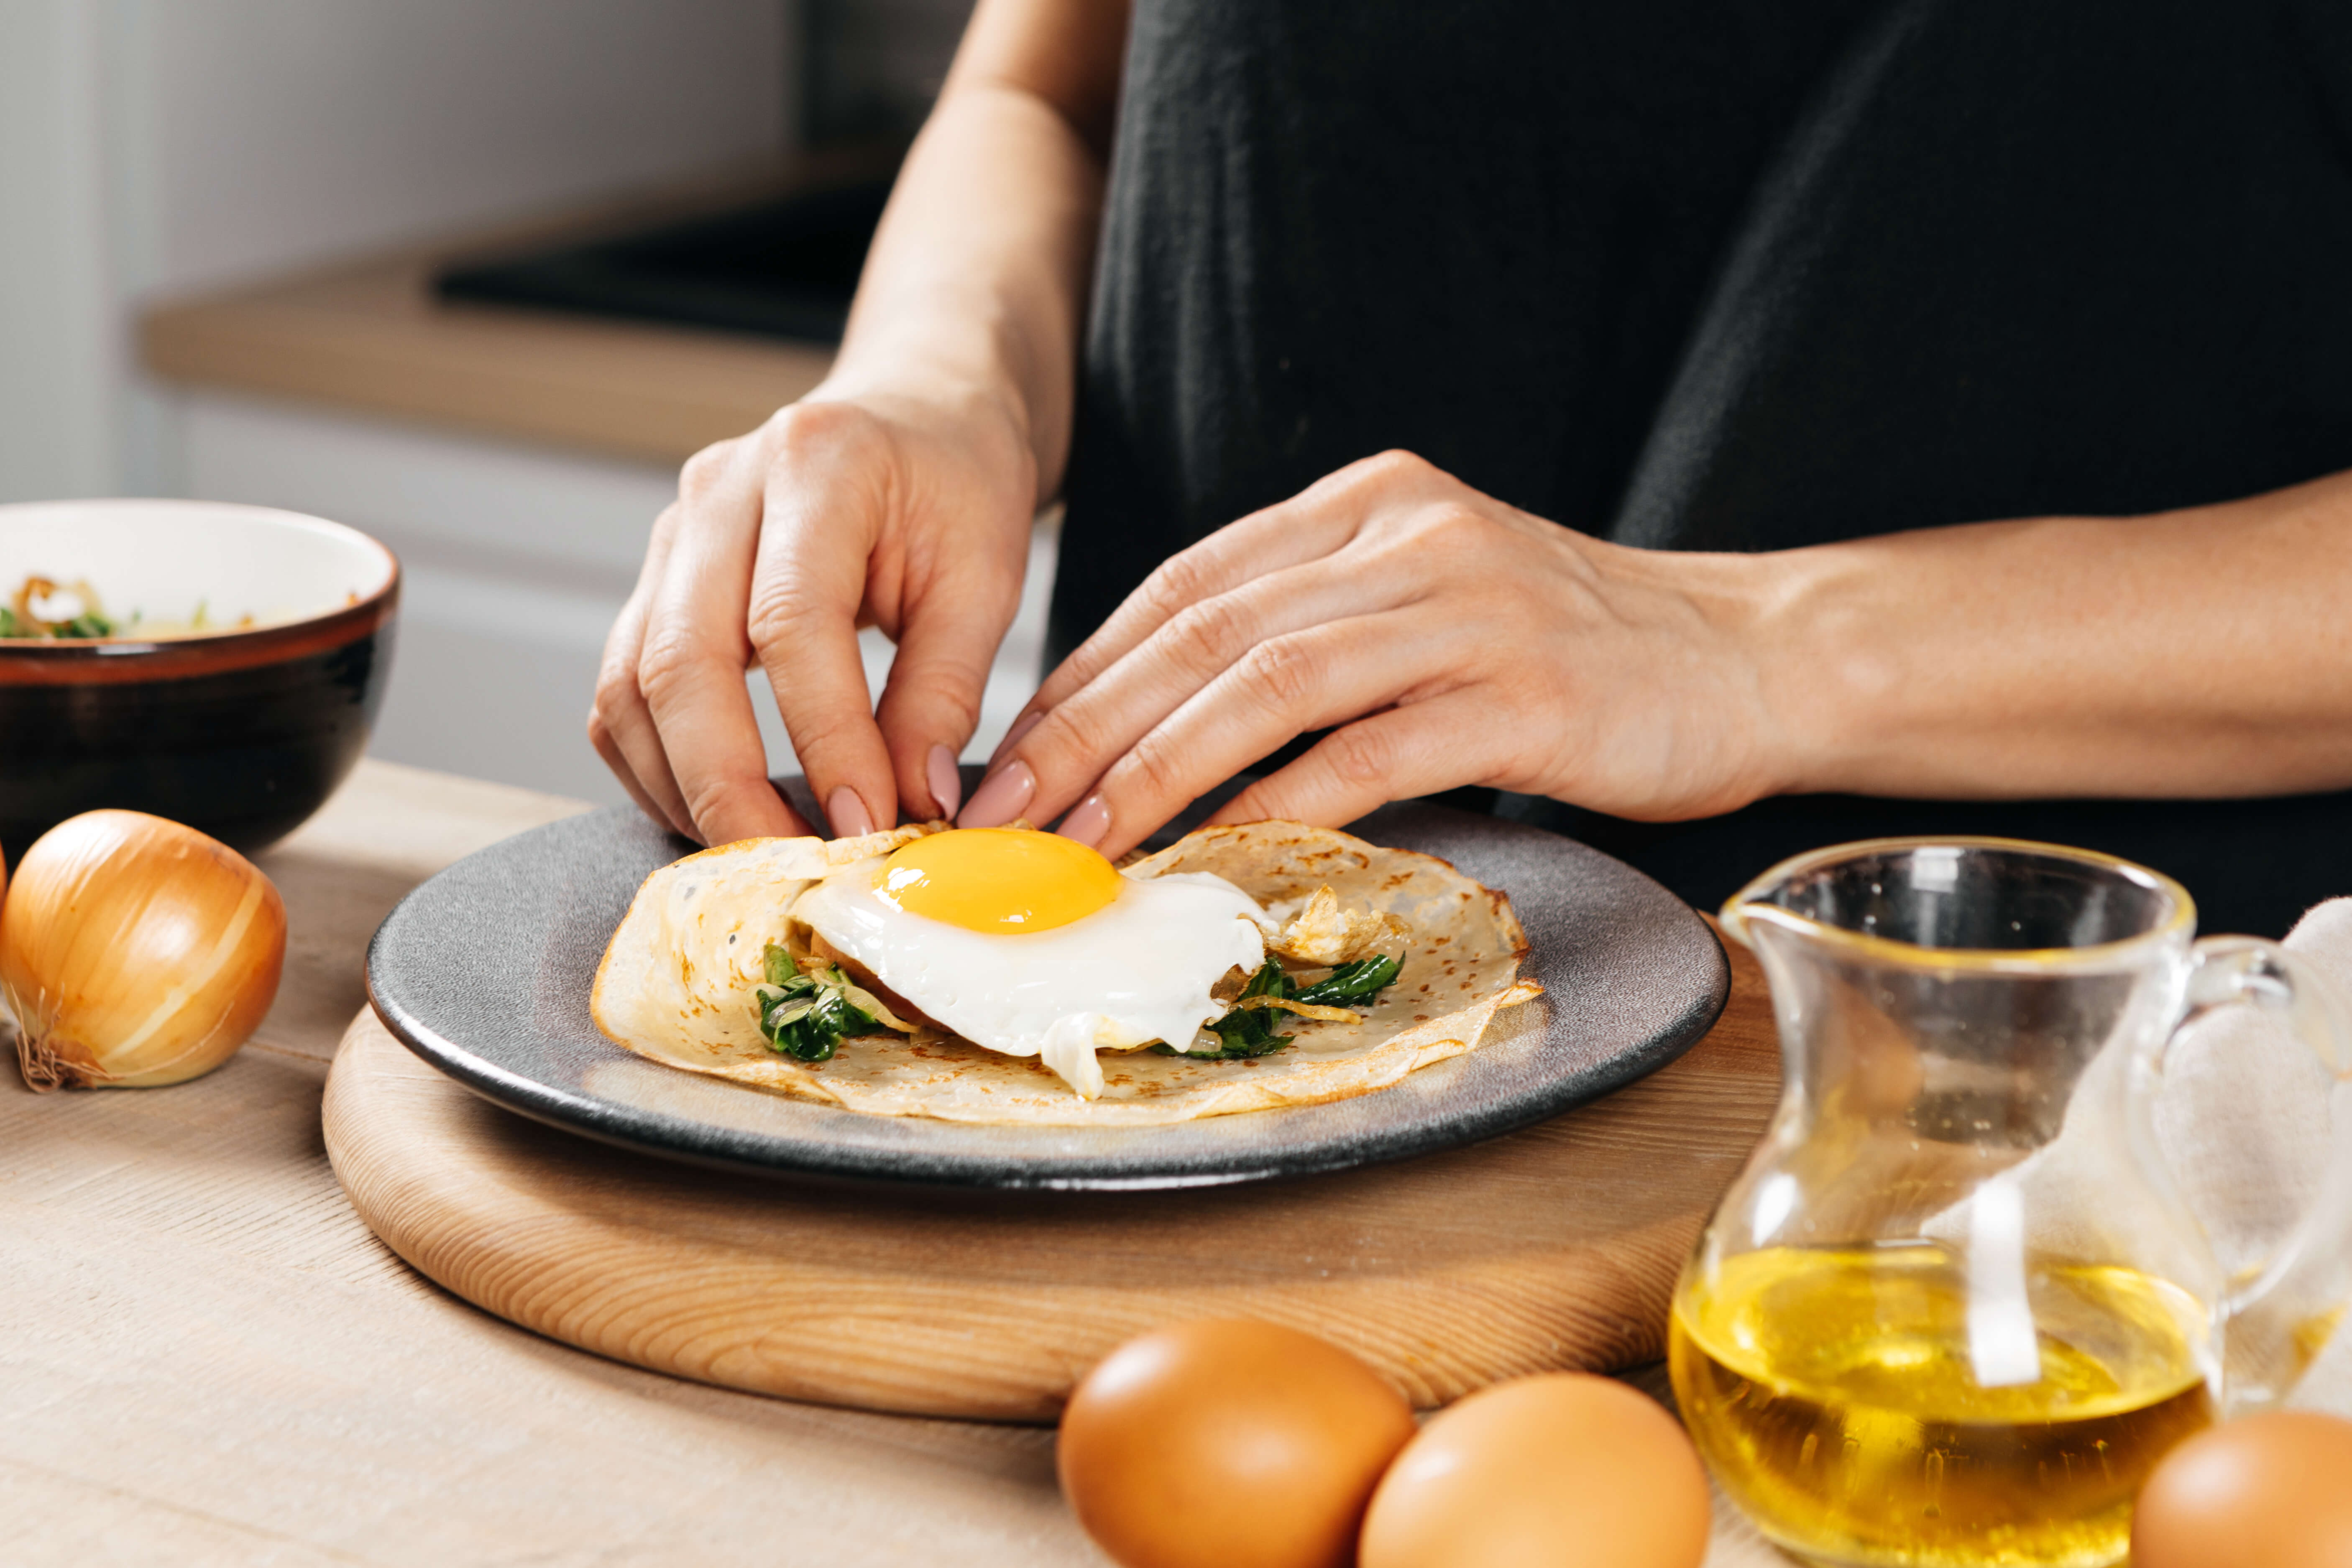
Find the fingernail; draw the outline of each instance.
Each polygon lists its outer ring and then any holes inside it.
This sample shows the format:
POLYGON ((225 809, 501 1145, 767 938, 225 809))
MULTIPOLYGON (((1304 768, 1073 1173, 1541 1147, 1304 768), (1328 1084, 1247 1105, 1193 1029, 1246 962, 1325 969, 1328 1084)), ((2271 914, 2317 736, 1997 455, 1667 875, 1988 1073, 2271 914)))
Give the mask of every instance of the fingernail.
POLYGON ((1097 845, 1108 831, 1111 819, 1110 810, 1100 793, 1087 798, 1066 816, 1057 830, 1060 835, 1090 847, 1097 845))
POLYGON ((837 839, 862 836, 873 831, 872 820, 856 793, 846 785, 835 788, 827 800, 825 810, 837 839))
POLYGON ((1036 787, 1034 775, 1026 764, 1016 759, 983 781, 959 820, 959 825, 969 828, 999 826, 1018 817, 1028 805, 1036 787))
POLYGON ((961 799, 961 783, 956 756, 943 743, 930 747, 927 762, 927 781, 940 817, 953 820, 961 799))
POLYGON ((1045 716, 1043 710, 1026 714, 1015 722, 992 753, 990 760, 991 768, 1012 747, 1040 723, 1045 716))

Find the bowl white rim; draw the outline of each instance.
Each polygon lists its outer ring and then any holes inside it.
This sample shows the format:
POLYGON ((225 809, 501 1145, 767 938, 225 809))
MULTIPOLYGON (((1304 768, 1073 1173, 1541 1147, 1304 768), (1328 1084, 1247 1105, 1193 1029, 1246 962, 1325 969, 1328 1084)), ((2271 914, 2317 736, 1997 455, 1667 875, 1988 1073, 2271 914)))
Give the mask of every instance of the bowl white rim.
POLYGON ((99 639, 14 638, 0 640, 0 656, 30 655, 50 657, 65 654, 101 653, 116 656, 148 651, 161 651, 279 633, 310 626, 378 604, 397 592, 404 574, 397 556, 379 539, 351 525, 289 509, 246 503, 181 497, 79 497, 63 499, 0 503, 0 525, 14 512, 57 511, 179 513, 235 511, 259 522, 336 538, 380 557, 383 573, 378 584, 352 601, 304 615, 250 627, 230 627, 163 638, 116 637, 99 639))

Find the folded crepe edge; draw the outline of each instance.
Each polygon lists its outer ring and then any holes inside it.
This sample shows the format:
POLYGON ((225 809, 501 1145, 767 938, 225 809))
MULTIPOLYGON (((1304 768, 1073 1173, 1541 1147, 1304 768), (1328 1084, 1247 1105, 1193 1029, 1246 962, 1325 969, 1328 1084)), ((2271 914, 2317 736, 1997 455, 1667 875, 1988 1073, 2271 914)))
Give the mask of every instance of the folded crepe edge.
MULTIPOLYGON (((835 871, 861 860, 885 855, 903 844, 945 829, 945 822, 909 823, 875 833, 829 841, 813 836, 778 836, 734 841, 698 851, 655 870, 641 883, 605 946, 590 991, 590 1013, 598 1029, 614 1044, 638 1055, 646 1053, 616 1026, 615 1016, 625 1010, 616 1002, 616 976, 625 953, 641 953, 644 967, 649 968, 677 946, 652 939, 630 945, 622 938, 665 921, 664 906, 675 883, 699 862, 725 860, 730 869, 761 862, 743 860, 746 853, 788 862, 779 880, 795 884, 783 900, 785 906, 809 885, 835 871)), ((626 993, 641 1001, 651 999, 654 988, 641 984, 626 993)))

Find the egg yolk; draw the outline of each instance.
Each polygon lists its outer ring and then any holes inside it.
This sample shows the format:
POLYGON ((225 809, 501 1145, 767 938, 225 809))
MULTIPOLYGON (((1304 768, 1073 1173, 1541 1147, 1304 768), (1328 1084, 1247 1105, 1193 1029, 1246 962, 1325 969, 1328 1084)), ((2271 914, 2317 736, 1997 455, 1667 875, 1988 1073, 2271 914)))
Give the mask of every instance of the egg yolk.
POLYGON ((1109 904, 1118 894, 1121 875, 1104 856, 1087 846, 1046 831, 1015 829, 949 830, 907 843, 889 856, 877 878, 877 891, 885 901, 910 913, 982 934, 1009 935, 1038 932, 1070 924, 1109 904))

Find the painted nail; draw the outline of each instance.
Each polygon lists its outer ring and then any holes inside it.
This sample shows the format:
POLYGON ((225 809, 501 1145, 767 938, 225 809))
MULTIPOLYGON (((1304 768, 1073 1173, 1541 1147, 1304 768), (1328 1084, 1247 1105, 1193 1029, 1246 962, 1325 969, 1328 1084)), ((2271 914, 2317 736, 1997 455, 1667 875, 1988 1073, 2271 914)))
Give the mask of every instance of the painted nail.
POLYGON ((999 826, 1020 816, 1028 805, 1036 787, 1034 778, 1027 764, 1015 759, 984 780, 962 812, 958 824, 969 828, 999 826))
POLYGON ((1106 834, 1110 824, 1110 810, 1101 794, 1097 793, 1087 797, 1066 816, 1057 830, 1060 835, 1090 847, 1097 845, 1106 834))
POLYGON ((827 800, 826 811, 836 838, 861 837, 873 831, 872 820, 856 793, 845 785, 835 788, 827 800))
POLYGON ((955 755, 942 743, 930 747, 927 761, 927 781, 940 817, 952 821, 961 800, 962 786, 955 755))
POLYGON ((1035 711, 1025 715, 1016 721, 992 753, 990 762, 991 768, 1022 738, 1040 723, 1045 716, 1044 711, 1035 711))

